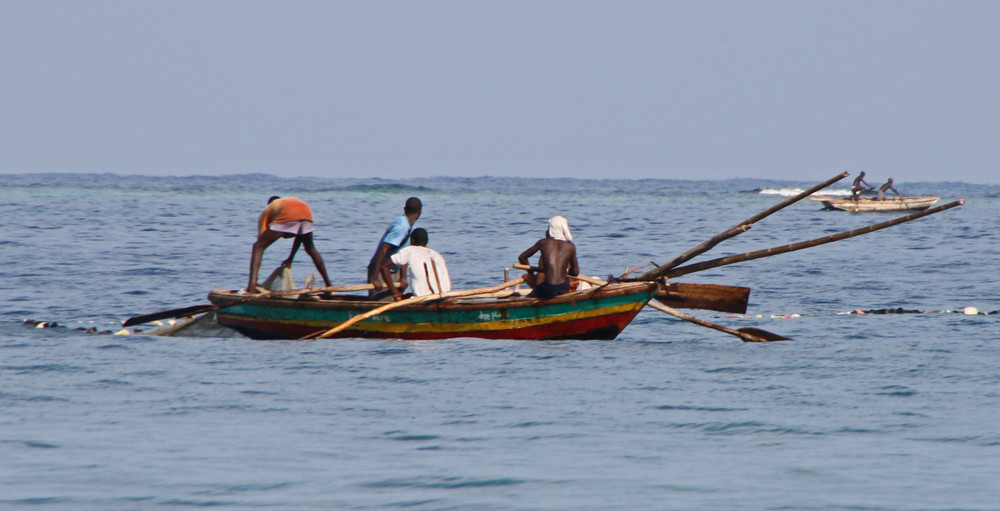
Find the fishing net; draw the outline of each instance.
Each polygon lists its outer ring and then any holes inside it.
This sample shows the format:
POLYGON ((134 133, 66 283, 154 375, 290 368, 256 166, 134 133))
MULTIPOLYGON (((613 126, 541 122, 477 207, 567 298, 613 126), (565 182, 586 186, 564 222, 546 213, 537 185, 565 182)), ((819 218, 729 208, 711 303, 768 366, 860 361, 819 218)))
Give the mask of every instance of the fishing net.
MULTIPOLYGON (((243 335, 229 328, 219 325, 216 321, 216 313, 213 311, 179 321, 175 323, 150 330, 144 332, 145 334, 163 336, 192 337, 232 338, 242 338, 243 335)), ((279 267, 273 271, 261 286, 271 291, 282 291, 296 289, 294 279, 289 268, 285 267, 279 267)))

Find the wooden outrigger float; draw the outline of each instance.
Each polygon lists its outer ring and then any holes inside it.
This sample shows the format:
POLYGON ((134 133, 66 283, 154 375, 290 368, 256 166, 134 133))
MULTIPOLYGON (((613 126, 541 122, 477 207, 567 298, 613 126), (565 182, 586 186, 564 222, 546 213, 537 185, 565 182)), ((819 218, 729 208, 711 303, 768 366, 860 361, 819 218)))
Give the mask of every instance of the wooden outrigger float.
POLYGON ((789 339, 758 328, 729 329, 676 310, 683 307, 745 314, 750 288, 723 285, 668 282, 673 278, 708 269, 817 246, 884 229, 964 204, 959 200, 872 225, 806 241, 680 266, 723 242, 748 230, 758 221, 848 176, 846 171, 737 224, 680 255, 637 276, 630 278, 631 271, 609 282, 587 277, 574 277, 593 286, 546 300, 525 297, 510 289, 524 282, 523 277, 491 287, 447 292, 386 303, 341 293, 371 289, 372 284, 311 288, 246 295, 236 291, 216 290, 208 294, 211 303, 132 317, 123 326, 200 313, 216 313, 218 323, 256 339, 368 338, 422 340, 468 337, 537 340, 566 339, 613 339, 631 322, 643 307, 649 306, 677 318, 736 336, 747 342, 763 342, 789 339))

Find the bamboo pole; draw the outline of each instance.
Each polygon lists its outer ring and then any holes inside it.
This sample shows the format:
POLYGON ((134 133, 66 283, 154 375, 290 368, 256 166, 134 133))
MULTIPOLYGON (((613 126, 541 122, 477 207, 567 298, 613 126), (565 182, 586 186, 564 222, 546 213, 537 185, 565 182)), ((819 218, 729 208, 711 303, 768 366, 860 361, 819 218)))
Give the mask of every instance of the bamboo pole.
POLYGON ((442 295, 444 292, 442 288, 438 270, 435 261, 431 258, 431 264, 433 269, 439 295, 442 295))
POLYGON ((921 211, 880 223, 823 237, 776 247, 729 256, 668 270, 663 274, 668 278, 672 278, 722 266, 785 253, 812 247, 857 236, 893 226, 959 206, 964 204, 964 200, 958 200, 951 203, 921 211))

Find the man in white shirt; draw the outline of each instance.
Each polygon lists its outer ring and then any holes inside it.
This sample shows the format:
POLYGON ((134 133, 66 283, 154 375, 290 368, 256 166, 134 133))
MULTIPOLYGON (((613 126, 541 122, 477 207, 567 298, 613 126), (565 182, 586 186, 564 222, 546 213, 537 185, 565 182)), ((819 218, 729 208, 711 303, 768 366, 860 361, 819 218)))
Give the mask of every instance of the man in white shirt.
MULTIPOLYGON (((399 250, 390 256, 388 263, 407 268, 410 289, 414 296, 421 296, 451 291, 451 283, 445 260, 437 251, 426 247, 429 238, 424 228, 418 228, 413 230, 410 236, 410 245, 399 250)), ((395 299, 399 300, 403 298, 402 293, 390 282, 389 287, 395 299)))

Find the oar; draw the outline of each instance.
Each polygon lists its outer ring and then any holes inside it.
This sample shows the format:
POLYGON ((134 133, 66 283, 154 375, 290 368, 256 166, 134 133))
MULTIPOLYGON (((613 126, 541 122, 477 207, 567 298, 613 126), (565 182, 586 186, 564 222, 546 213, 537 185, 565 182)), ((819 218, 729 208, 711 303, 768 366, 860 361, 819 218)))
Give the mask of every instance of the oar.
POLYGON ((223 305, 204 304, 168 310, 142 315, 133 316, 123 323, 124 328, 161 319, 183 317, 218 310, 256 300, 295 294, 330 292, 347 292, 374 289, 373 284, 357 284, 355 285, 331 286, 315 288, 309 288, 281 291, 274 291, 266 293, 250 295, 223 305))
POLYGON ((896 193, 894 189, 894 192, 899 198, 902 204, 907 210, 911 208, 905 197, 901 195, 897 192, 896 193))
POLYGON ((753 216, 696 246, 686 252, 663 264, 636 277, 643 280, 654 279, 662 275, 667 271, 709 250, 720 243, 750 229, 752 225, 764 218, 846 177, 848 173, 844 172, 829 179, 775 205, 753 216))
POLYGON ((677 318, 733 335, 739 337, 745 342, 767 342, 787 340, 791 340, 790 338, 769 332, 763 329, 747 327, 736 330, 703 320, 694 316, 683 313, 665 305, 650 301, 647 305, 677 318))
POLYGON ((857 236, 893 226, 959 206, 964 204, 964 200, 958 200, 951 203, 921 211, 880 223, 815 239, 790 244, 782 246, 734 255, 676 268, 667 271, 664 276, 672 278, 696 272, 727 265, 780 254, 812 247, 857 236))
MULTIPOLYGON (((745 342, 766 342, 786 340, 791 340, 790 338, 761 329, 757 328, 747 327, 735 330, 683 313, 663 304, 650 301, 646 305, 676 317, 699 325, 704 326, 739 337, 745 342)), ((582 276, 569 276, 569 278, 582 281, 599 286, 607 285, 608 283, 601 280, 590 277, 582 276)), ((530 268, 537 271, 537 268, 532 268, 526 265, 515 264, 514 267, 520 269, 526 269, 530 268)))
POLYGON ((489 294, 524 282, 524 277, 519 278, 496 286, 482 288, 478 288, 466 290, 452 291, 446 293, 432 294, 410 298, 390 303, 352 317, 337 326, 324 331, 318 332, 303 337, 300 339, 317 339, 328 338, 350 327, 359 322, 381 314, 387 311, 400 307, 417 303, 445 298, 464 297, 489 294))

